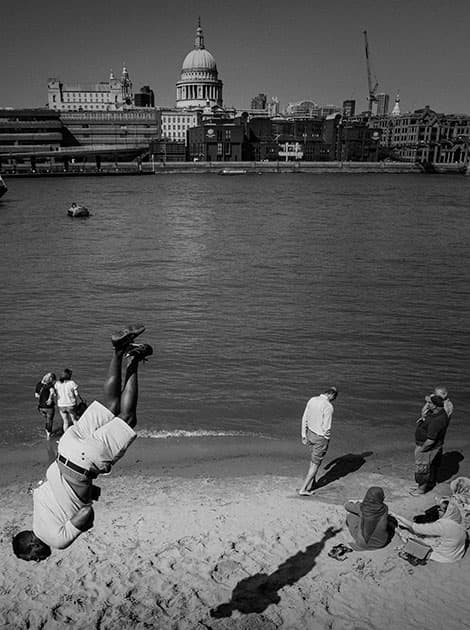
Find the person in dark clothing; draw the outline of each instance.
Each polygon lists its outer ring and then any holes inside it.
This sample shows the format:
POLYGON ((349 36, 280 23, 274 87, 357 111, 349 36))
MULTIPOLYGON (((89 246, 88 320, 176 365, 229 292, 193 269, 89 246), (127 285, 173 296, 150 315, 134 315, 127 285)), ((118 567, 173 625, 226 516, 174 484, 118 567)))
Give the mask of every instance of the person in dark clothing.
POLYGON ((35 390, 35 396, 38 400, 38 411, 44 416, 45 424, 46 437, 49 441, 53 430, 53 420, 55 413, 55 406, 56 398, 54 385, 56 381, 56 376, 52 373, 47 373, 37 384, 35 390))
POLYGON ((415 440, 416 444, 415 453, 415 480, 418 487, 410 489, 410 494, 415 496, 426 493, 435 485, 436 475, 441 460, 444 441, 449 422, 449 418, 444 408, 444 400, 441 396, 435 395, 429 396, 428 406, 428 410, 422 419, 417 423, 415 433, 415 440))
POLYGON ((393 530, 392 523, 390 519, 387 506, 384 502, 384 490, 380 487, 370 487, 367 491, 362 502, 358 501, 348 501, 344 506, 347 512, 346 522, 349 530, 355 542, 351 546, 356 550, 370 550, 382 548, 387 545, 393 534, 393 530))

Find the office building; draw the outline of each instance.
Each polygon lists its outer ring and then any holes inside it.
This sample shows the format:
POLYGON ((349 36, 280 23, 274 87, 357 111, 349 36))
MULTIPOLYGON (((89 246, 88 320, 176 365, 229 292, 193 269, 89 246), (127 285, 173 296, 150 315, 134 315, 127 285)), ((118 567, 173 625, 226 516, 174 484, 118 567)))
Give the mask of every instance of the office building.
POLYGON ((352 99, 348 99, 350 100, 345 100, 343 103, 343 116, 348 118, 353 116, 355 115, 355 111, 356 101, 352 99))
POLYGON ((266 110, 267 102, 267 98, 265 94, 261 93, 260 93, 251 100, 251 109, 254 110, 266 110))
POLYGON ((377 116, 387 115, 389 112, 389 101, 390 99, 389 94, 380 93, 376 95, 377 116))

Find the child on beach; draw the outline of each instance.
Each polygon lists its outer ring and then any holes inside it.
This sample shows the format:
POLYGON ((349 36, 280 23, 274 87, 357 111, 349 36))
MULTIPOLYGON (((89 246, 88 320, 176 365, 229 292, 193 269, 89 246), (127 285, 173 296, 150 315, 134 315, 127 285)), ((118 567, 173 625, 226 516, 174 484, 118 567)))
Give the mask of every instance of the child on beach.
POLYGON ((92 502, 98 499, 100 492, 99 488, 93 485, 93 480, 101 473, 109 472, 113 464, 122 457, 136 436, 134 429, 137 421, 136 413, 138 393, 138 364, 154 352, 150 345, 133 343, 135 338, 146 329, 141 325, 131 325, 111 336, 113 353, 104 387, 105 406, 96 400, 90 405, 78 422, 68 429, 58 442, 58 458, 48 468, 45 481, 33 491, 33 530, 19 532, 13 539, 13 549, 16 556, 24 560, 40 561, 51 555, 51 548, 65 549, 81 534, 93 526, 94 514, 92 502), (126 363, 123 387, 122 382, 122 363, 125 358, 126 363))
POLYGON ((72 370, 65 368, 62 375, 57 382, 56 380, 55 386, 58 409, 63 421, 63 433, 73 424, 79 420, 75 409, 79 399, 78 387, 75 381, 72 380, 72 370))

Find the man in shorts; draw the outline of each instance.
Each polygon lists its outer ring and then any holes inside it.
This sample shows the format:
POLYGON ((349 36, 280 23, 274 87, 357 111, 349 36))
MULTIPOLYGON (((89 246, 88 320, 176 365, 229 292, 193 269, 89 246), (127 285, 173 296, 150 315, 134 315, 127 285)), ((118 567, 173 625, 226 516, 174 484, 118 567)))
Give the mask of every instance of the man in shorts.
POLYGON ((332 417, 334 409, 332 402, 336 399, 338 392, 337 387, 331 387, 323 393, 310 399, 307 404, 302 418, 301 427, 301 437, 303 445, 309 445, 311 450, 311 460, 308 471, 303 484, 299 491, 299 495, 304 496, 311 496, 314 492, 316 481, 316 476, 321 463, 328 449, 331 432, 332 417))
POLYGON ((437 471, 441 462, 443 446, 449 422, 449 417, 445 410, 445 400, 440 396, 435 394, 430 396, 427 402, 427 410, 422 421, 418 421, 415 431, 415 479, 417 486, 411 489, 410 492, 413 496, 424 494, 434 487, 436 481, 437 471))
POLYGON ((131 325, 112 335, 113 354, 104 386, 104 405, 96 400, 91 404, 76 424, 69 428, 59 440, 57 460, 50 465, 46 473, 46 480, 33 491, 33 529, 17 533, 13 539, 13 552, 23 560, 41 561, 51 555, 51 548, 65 549, 81 534, 93 527, 94 515, 92 502, 99 498, 100 490, 92 481, 101 473, 109 472, 113 464, 123 456, 126 450, 135 438, 136 412, 138 393, 138 364, 153 353, 151 345, 134 343, 134 339, 146 329, 141 325, 131 325), (122 376, 123 360, 125 363, 124 380, 122 376))

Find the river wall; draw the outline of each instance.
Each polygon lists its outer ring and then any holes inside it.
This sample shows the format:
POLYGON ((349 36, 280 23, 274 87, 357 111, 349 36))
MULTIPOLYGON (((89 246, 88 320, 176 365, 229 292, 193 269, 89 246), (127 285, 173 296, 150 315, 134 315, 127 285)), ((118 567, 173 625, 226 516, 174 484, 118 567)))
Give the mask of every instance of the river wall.
MULTIPOLYGON (((327 173, 350 174, 372 174, 376 173, 397 174, 421 174, 428 173, 451 174, 465 174, 465 167, 460 164, 419 165, 415 163, 393 162, 291 162, 156 162, 143 162, 139 163, 135 162, 101 163, 99 170, 94 162, 88 162, 72 165, 66 170, 59 164, 39 164, 34 171, 24 165, 20 165, 16 168, 4 168, 2 174, 8 178, 17 177, 35 177, 121 175, 198 174, 221 174, 225 171, 235 171, 235 173, 257 174, 270 173, 300 173, 323 174, 327 173)), ((467 167, 466 175, 470 173, 467 167)))

